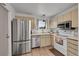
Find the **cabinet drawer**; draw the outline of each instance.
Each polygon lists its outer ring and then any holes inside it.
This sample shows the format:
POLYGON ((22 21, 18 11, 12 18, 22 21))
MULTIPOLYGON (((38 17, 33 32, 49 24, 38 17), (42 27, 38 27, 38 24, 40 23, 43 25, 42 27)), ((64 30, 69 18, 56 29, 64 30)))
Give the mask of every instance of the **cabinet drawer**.
POLYGON ((67 55, 70 56, 76 56, 76 55, 72 53, 69 51, 68 51, 67 55))
POLYGON ((78 45, 78 41, 77 40, 69 39, 68 38, 68 43, 71 43, 75 45, 78 45))
POLYGON ((70 47, 76 50, 78 50, 78 46, 70 43, 68 43, 68 47, 70 47))
POLYGON ((73 54, 78 55, 78 50, 75 50, 69 47, 68 46, 68 51, 69 51, 73 54))

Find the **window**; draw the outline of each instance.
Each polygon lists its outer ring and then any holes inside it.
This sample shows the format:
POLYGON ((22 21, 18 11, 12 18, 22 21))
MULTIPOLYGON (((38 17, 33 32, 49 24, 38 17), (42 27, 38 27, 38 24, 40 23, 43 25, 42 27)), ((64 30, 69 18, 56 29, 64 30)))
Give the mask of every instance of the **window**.
POLYGON ((46 21, 44 20, 39 20, 38 23, 38 29, 45 29, 46 27, 46 21))

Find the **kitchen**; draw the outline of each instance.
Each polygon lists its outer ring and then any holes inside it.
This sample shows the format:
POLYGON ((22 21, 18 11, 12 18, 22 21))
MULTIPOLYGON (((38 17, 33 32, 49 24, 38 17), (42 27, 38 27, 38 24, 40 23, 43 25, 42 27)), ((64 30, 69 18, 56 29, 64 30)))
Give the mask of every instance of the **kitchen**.
MULTIPOLYGON (((12 56, 77 56, 79 55, 78 46, 78 4, 76 3, 54 3, 56 4, 52 3, 28 3, 30 4, 24 3, 25 4, 21 3, 10 3, 10 4, 14 9, 16 12, 15 11, 15 16, 11 21, 11 40, 9 45, 11 45, 9 50, 10 50, 12 56)), ((1 9, 3 5, 4 5, 6 4, 2 4, 1 9)))
MULTIPOLYGON (((26 19, 30 19, 31 23, 31 27, 30 29, 31 33, 30 37, 31 35, 31 42, 29 46, 32 46, 28 48, 30 48, 30 50, 25 54, 24 55, 24 56, 29 54, 29 52, 31 56, 32 54, 33 49, 35 52, 37 48, 38 50, 37 52, 41 50, 41 48, 43 48, 48 47, 48 48, 54 55, 61 56, 65 55, 66 56, 77 56, 78 54, 78 6, 79 5, 75 4, 73 6, 68 8, 68 9, 63 11, 63 12, 58 13, 54 16, 52 18, 52 16, 49 18, 45 16, 47 15, 43 14, 42 16, 36 18, 29 16, 27 16, 23 15, 25 16, 19 15, 20 16, 16 15, 16 18, 17 20, 22 18, 26 19), (60 54, 57 55, 56 53, 52 52, 53 50, 60 54)), ((37 55, 36 56, 40 54, 40 53, 33 52, 33 53, 37 53, 33 55, 37 55)), ((42 53, 41 54, 42 56, 42 53)))
MULTIPOLYGON (((74 6, 73 7, 68 9, 68 10, 63 11, 65 12, 61 12, 61 13, 56 15, 47 22, 50 22, 46 24, 48 24, 48 28, 46 29, 38 30, 34 30, 32 36, 32 38, 34 41, 35 39, 38 40, 36 43, 38 43, 38 45, 36 44, 38 46, 34 46, 34 47, 38 47, 41 46, 39 47, 51 46, 56 49, 63 54, 67 56, 68 55, 73 55, 71 56, 78 55, 78 6, 76 5, 74 6), (33 39, 35 38, 33 38, 35 35, 37 37, 38 35, 38 38, 33 39), (37 42, 39 41, 40 43, 37 42)), ((34 43, 35 45, 35 41, 34 43)))

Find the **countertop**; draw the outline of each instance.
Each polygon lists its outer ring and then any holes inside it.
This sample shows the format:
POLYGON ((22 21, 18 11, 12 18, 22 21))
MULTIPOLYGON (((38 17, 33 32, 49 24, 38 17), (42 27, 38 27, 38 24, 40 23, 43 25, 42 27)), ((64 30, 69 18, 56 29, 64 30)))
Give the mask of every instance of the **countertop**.
POLYGON ((78 40, 78 36, 66 36, 55 34, 53 35, 57 36, 64 37, 68 39, 78 40))
MULTIPOLYGON (((32 36, 39 35, 48 35, 59 36, 64 37, 60 35, 59 35, 56 33, 47 33, 43 32, 41 33, 33 33, 32 36)), ((66 36, 67 40, 68 39, 78 40, 78 37, 76 36, 66 36)))
POLYGON ((70 36, 66 38, 71 39, 78 40, 78 37, 74 36, 70 36))
POLYGON ((31 35, 50 35, 50 33, 34 33, 31 35))

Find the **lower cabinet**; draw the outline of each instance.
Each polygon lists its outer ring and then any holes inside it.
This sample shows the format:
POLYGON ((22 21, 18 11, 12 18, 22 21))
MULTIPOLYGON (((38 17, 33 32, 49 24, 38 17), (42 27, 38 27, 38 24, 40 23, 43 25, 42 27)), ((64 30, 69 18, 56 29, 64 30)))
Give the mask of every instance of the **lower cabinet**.
POLYGON ((45 43, 45 36, 41 36, 40 39, 40 47, 42 47, 46 46, 45 43))
POLYGON ((54 46, 54 35, 50 35, 50 40, 51 42, 50 43, 53 48, 54 46))
POLYGON ((70 39, 68 39, 67 42, 67 55, 70 56, 77 56, 78 54, 78 40, 70 39))
POLYGON ((42 35, 40 39, 40 47, 50 46, 51 44, 50 35, 42 35))

